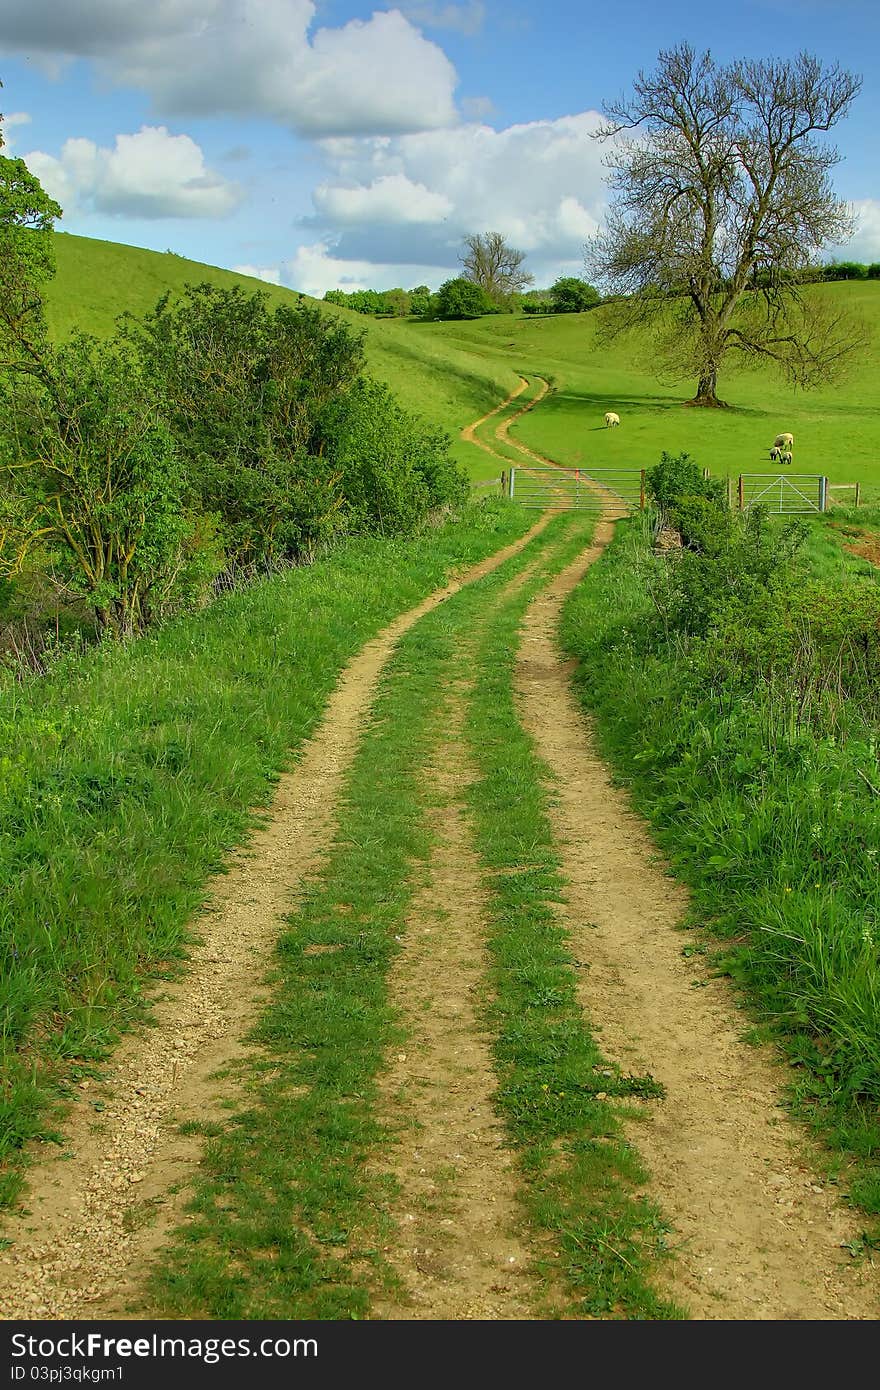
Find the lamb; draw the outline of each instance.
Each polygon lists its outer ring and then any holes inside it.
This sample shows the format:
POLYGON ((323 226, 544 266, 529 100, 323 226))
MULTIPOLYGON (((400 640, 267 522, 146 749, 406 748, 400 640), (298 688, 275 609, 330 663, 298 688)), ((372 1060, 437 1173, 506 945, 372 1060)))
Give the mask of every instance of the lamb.
POLYGON ((793 454, 790 448, 779 453, 779 462, 783 465, 791 465, 793 460, 793 454))
POLYGON ((620 424, 620 419, 618 414, 608 411, 604 417, 604 422, 606 427, 612 427, 620 424))
POLYGON ((782 451, 780 447, 775 445, 771 447, 769 452, 771 461, 777 461, 780 459, 782 451))

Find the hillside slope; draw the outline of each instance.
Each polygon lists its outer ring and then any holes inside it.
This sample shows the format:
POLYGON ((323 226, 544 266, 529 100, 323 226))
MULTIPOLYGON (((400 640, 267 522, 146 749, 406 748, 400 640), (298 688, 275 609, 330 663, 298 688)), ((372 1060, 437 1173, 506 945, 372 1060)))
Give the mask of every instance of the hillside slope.
MULTIPOLYGON (((464 426, 493 407, 517 383, 516 373, 505 364, 500 348, 493 339, 457 342, 434 330, 443 326, 404 320, 373 320, 347 309, 322 303, 323 310, 346 320, 356 332, 364 332, 368 366, 372 375, 387 382, 403 405, 426 416, 449 431, 454 440, 453 453, 477 476, 486 476, 486 456, 457 437, 464 426)), ((165 291, 181 291, 186 284, 206 282, 225 289, 239 284, 248 290, 265 292, 271 304, 296 302, 301 296, 291 290, 174 255, 64 234, 57 234, 57 274, 46 290, 47 314, 51 335, 58 341, 75 328, 101 336, 110 333, 119 313, 141 314, 151 308, 165 291)))
MULTIPOLYGON (((369 371, 389 384, 402 402, 448 430, 454 439, 454 452, 475 479, 491 477, 495 461, 458 437, 463 426, 489 410, 515 387, 519 375, 547 377, 556 390, 515 426, 515 433, 528 445, 569 466, 649 467, 663 451, 686 451, 717 474, 772 472, 767 448, 779 430, 795 433, 794 473, 826 473, 833 482, 866 484, 866 496, 880 495, 880 299, 880 281, 817 285, 808 291, 852 308, 867 325, 872 341, 842 383, 811 393, 794 391, 764 370, 723 372, 719 388, 733 408, 725 411, 692 410, 682 405, 694 382, 664 383, 655 379, 650 344, 635 337, 600 346, 596 332, 602 312, 546 317, 503 315, 468 322, 424 323, 412 320, 376 320, 333 305, 321 305, 364 334, 369 371), (609 408, 621 414, 621 428, 606 431, 602 417, 609 408)), ((98 334, 108 332, 120 311, 144 312, 167 290, 202 280, 222 286, 237 284, 264 291, 272 302, 290 302, 298 297, 292 291, 178 257, 64 234, 58 236, 58 273, 47 294, 51 332, 58 338, 75 326, 98 334)))

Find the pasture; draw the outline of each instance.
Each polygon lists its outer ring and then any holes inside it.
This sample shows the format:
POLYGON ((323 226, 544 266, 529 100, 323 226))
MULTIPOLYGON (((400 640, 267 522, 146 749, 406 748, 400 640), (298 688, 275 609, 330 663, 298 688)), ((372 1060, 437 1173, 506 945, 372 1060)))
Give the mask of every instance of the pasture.
MULTIPOLYGON (((426 322, 410 319, 374 319, 331 304, 323 307, 364 332, 368 367, 409 408, 418 410, 453 435, 455 455, 476 482, 498 475, 497 461, 457 437, 465 425, 492 408, 516 386, 518 375, 547 377, 555 391, 513 427, 520 440, 567 466, 648 468, 662 453, 686 451, 717 475, 772 471, 768 450, 777 432, 790 429, 795 438, 793 473, 825 473, 833 483, 861 482, 866 501, 880 497, 880 280, 810 286, 807 293, 830 297, 860 315, 872 335, 864 356, 840 383, 816 392, 794 391, 765 371, 723 370, 719 390, 730 410, 694 410, 682 405, 696 383, 662 383, 653 374, 649 347, 634 337, 598 346, 599 311, 559 316, 498 315, 470 321, 426 322), (602 419, 608 409, 621 415, 621 427, 607 430, 602 419)), ((110 331, 117 313, 151 308, 161 294, 201 280, 224 287, 237 283, 267 292, 271 304, 295 298, 291 291, 177 257, 66 235, 57 236, 58 273, 47 294, 47 313, 53 336, 62 337, 74 326, 98 334, 110 331)))

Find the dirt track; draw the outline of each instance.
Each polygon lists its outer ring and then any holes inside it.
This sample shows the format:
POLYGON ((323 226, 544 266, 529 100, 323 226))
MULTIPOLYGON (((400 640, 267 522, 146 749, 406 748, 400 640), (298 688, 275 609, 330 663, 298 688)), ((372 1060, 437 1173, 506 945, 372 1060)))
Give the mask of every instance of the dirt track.
MULTIPOLYGON (((520 715, 556 780, 555 826, 569 888, 564 912, 579 958, 591 964, 581 981, 581 999, 607 1054, 629 1071, 650 1071, 668 1094, 629 1129, 653 1176, 649 1190, 674 1228, 677 1253, 663 1289, 699 1319, 875 1319, 880 1311, 876 1271, 853 1264, 840 1246, 859 1229, 833 1189, 821 1186, 807 1143, 780 1106, 785 1071, 769 1053, 744 1044, 733 990, 683 958, 677 924, 686 900, 663 871, 644 827, 611 784, 570 692, 569 671, 554 642, 560 604, 610 537, 604 524, 594 546, 533 602, 524 627, 517 678, 520 715)), ((400 635, 460 586, 455 583, 401 617, 363 650, 345 672, 318 731, 284 779, 266 822, 218 885, 187 975, 156 1008, 156 1026, 128 1037, 102 1082, 86 1085, 66 1127, 64 1152, 34 1168, 27 1213, 6 1224, 14 1244, 0 1257, 0 1312, 5 1319, 131 1316, 144 1274, 176 1220, 199 1157, 199 1142, 180 1137, 180 1120, 216 1111, 226 1086, 212 1075, 242 1054, 242 1038, 259 1005, 273 943, 303 876, 313 872, 333 831, 335 802, 384 663, 400 635)), ((400 1272, 407 1298, 377 1306, 375 1316, 390 1318, 527 1318, 532 1304, 528 1234, 519 1224, 515 1179, 493 1107, 491 1055, 472 1003, 484 971, 480 876, 463 799, 470 773, 453 720, 427 772, 437 805, 438 842, 429 882, 413 907, 409 934, 389 983, 411 1026, 411 1043, 389 1059, 383 1104, 398 1111, 399 1143, 388 1160, 400 1184, 399 1238, 387 1254, 400 1272)), ((467 583, 525 545, 526 538, 464 576, 467 583)))

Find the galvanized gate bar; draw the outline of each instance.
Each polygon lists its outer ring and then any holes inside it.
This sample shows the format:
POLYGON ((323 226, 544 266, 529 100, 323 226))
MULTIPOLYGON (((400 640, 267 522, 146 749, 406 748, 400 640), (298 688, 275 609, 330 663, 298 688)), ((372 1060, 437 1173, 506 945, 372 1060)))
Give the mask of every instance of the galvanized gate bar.
POLYGON ((530 467, 520 466, 511 469, 508 481, 507 495, 526 507, 545 509, 617 510, 627 511, 644 507, 644 469, 574 469, 530 467))
POLYGON ((740 510, 746 510, 751 506, 759 503, 779 514, 807 514, 826 511, 827 502, 827 478, 821 475, 763 474, 740 474, 738 481, 738 502, 740 510))

